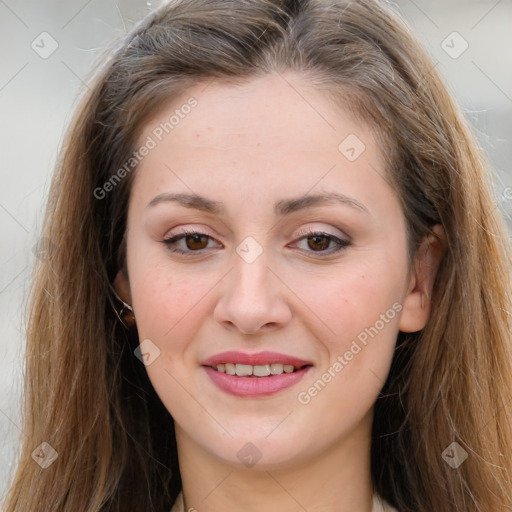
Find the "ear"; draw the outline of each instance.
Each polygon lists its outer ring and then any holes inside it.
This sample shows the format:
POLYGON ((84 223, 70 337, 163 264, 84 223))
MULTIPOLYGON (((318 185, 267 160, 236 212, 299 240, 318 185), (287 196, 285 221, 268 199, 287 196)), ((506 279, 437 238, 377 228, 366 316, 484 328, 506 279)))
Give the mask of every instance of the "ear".
POLYGON ((444 232, 440 224, 436 224, 432 230, 436 235, 430 234, 424 238, 415 258, 407 293, 403 301, 403 309, 400 321, 399 328, 402 332, 415 332, 423 329, 427 322, 431 312, 431 300, 434 283, 438 268, 445 249, 445 241, 444 232))
POLYGON ((123 301, 129 305, 131 305, 131 294, 129 282, 128 278, 123 270, 119 270, 113 283, 115 288, 116 292, 123 301))

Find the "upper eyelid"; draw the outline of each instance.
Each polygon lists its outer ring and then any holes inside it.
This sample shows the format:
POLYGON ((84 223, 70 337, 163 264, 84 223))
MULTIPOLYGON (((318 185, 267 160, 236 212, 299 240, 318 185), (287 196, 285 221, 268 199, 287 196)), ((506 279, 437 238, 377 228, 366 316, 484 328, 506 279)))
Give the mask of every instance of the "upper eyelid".
POLYGON ((309 227, 307 228, 303 228, 299 230, 296 236, 303 237, 309 234, 321 234, 329 236, 340 239, 345 238, 349 239, 350 237, 344 232, 339 229, 337 230, 341 232, 341 235, 334 234, 325 229, 319 228, 313 228, 309 227))
MULTIPOLYGON (((330 227, 314 227, 310 226, 297 228, 294 228, 292 233, 297 233, 300 235, 304 233, 315 232, 320 232, 331 236, 340 238, 342 237, 351 238, 345 228, 341 226, 335 226, 330 223, 333 221, 327 221, 318 219, 312 219, 306 224, 319 224, 330 225, 330 227), (339 234, 331 233, 332 229, 340 233, 339 234)), ((211 228, 199 226, 198 228, 196 223, 192 222, 193 227, 177 227, 173 229, 182 229, 182 231, 176 233, 171 236, 164 236, 164 238, 169 238, 183 234, 191 233, 194 234, 199 233, 210 237, 211 238, 215 239, 216 235, 210 234, 211 228)), ((233 230, 229 229, 230 234, 233 234, 233 230)), ((170 228, 167 232, 171 232, 170 228)))
POLYGON ((164 241, 169 240, 176 238, 183 237, 190 235, 196 235, 205 236, 220 243, 222 243, 217 240, 216 241, 216 237, 210 234, 205 231, 199 230, 190 230, 186 229, 182 231, 171 235, 165 236, 163 238, 164 241))
MULTIPOLYGON (((350 238, 344 233, 341 235, 337 235, 329 232, 329 231, 319 228, 320 229, 310 228, 302 228, 294 237, 295 239, 299 238, 299 239, 312 234, 319 234, 329 236, 334 238, 343 239, 344 236, 350 238)), ((176 233, 170 236, 163 236, 164 241, 168 240, 182 236, 193 235, 198 235, 205 236, 219 243, 215 236, 213 236, 205 231, 202 231, 198 229, 192 230, 185 229, 182 232, 176 233)))

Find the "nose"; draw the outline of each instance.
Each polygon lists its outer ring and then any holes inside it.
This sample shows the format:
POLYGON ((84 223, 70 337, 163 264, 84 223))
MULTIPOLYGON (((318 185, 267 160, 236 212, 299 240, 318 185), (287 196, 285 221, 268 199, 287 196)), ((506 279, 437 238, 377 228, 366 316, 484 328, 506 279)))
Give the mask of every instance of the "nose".
POLYGON ((215 320, 229 330, 237 330, 243 334, 258 334, 281 328, 289 322, 292 316, 291 311, 286 299, 288 289, 276 272, 268 266, 264 251, 256 260, 250 263, 235 254, 234 259, 234 268, 222 281, 221 295, 215 307, 214 314, 215 320))

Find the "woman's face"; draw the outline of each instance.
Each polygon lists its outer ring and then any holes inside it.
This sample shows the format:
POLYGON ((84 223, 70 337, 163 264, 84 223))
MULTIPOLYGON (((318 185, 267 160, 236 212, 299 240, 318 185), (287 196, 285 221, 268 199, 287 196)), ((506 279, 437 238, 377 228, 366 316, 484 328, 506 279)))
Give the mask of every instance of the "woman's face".
POLYGON ((395 192, 383 178, 387 160, 368 127, 334 106, 322 92, 306 85, 297 75, 273 75, 255 79, 241 87, 218 82, 198 84, 167 106, 145 126, 138 147, 145 145, 132 189, 128 215, 127 260, 129 282, 115 282, 126 301, 133 305, 148 375, 161 400, 175 419, 177 435, 204 453, 230 464, 275 468, 304 462, 356 438, 369 441, 373 406, 388 374, 399 329, 411 332, 422 328, 426 320, 425 308, 421 309, 418 282, 408 269, 405 219, 395 192))

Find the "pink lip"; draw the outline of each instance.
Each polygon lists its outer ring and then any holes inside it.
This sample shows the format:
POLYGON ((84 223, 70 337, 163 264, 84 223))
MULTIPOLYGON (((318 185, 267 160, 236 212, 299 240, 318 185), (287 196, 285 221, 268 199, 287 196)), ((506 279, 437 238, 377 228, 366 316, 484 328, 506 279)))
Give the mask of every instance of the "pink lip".
POLYGON ((304 360, 291 356, 279 353, 267 351, 250 354, 238 351, 227 351, 215 355, 200 363, 205 366, 216 366, 217 364, 230 363, 257 365, 270 364, 272 363, 292 365, 298 367, 309 365, 312 365, 312 362, 304 360))
POLYGON ((290 387, 297 383, 313 366, 307 366, 292 373, 284 373, 280 375, 272 375, 265 377, 242 377, 230 375, 213 369, 209 366, 203 366, 207 374, 220 389, 235 396, 242 397, 262 397, 274 394, 280 391, 290 387))
POLYGON ((208 375, 221 390, 238 397, 262 397, 271 395, 294 385, 312 368, 312 363, 302 359, 274 352, 261 352, 253 354, 249 354, 237 351, 227 351, 215 355, 204 361, 202 365, 208 375), (210 367, 224 363, 260 365, 274 363, 292 365, 296 367, 304 367, 291 373, 286 373, 264 377, 242 377, 230 375, 216 370, 210 367))

